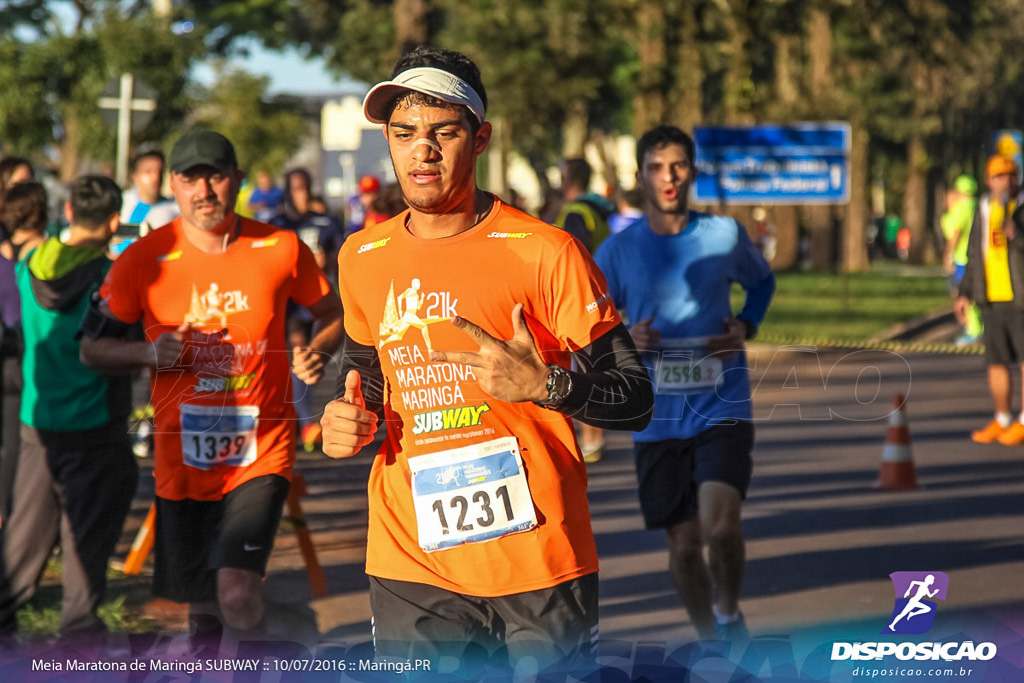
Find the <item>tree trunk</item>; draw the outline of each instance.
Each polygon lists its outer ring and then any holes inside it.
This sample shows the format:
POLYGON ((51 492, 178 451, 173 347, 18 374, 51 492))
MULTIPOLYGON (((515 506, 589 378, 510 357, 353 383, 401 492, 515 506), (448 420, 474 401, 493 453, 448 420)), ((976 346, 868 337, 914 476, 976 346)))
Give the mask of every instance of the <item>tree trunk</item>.
POLYGON ((600 173, 602 178, 607 186, 607 196, 614 197, 619 189, 618 170, 615 153, 615 138, 607 136, 603 130, 593 130, 590 135, 590 140, 601 163, 600 173))
POLYGON ((427 43, 429 38, 427 27, 428 0, 395 0, 393 7, 393 14, 395 25, 395 42, 399 55, 405 55, 416 47, 427 43))
POLYGON ((812 6, 808 11, 807 34, 807 44, 809 68, 809 82, 811 96, 819 111, 825 109, 830 98, 833 85, 832 60, 832 35, 830 18, 827 12, 820 6, 812 6))
POLYGON ((866 246, 866 230, 870 216, 868 181, 868 156, 870 137, 866 129, 855 122, 851 127, 851 149, 849 163, 850 200, 846 213, 843 236, 842 270, 847 272, 869 270, 869 264, 866 246))
POLYGON ((792 36, 779 35, 775 47, 775 76, 774 80, 776 94, 779 104, 791 112, 799 99, 798 74, 798 62, 795 56, 796 41, 792 36))
POLYGON ((772 213, 776 229, 776 254, 772 264, 774 270, 784 270, 794 268, 797 264, 799 248, 799 238, 797 209, 794 205, 775 206, 772 213))
POLYGON ((728 33, 726 52, 728 56, 723 86, 724 120, 725 124, 742 125, 749 125, 754 123, 747 101, 747 89, 751 82, 751 65, 748 47, 750 42, 750 31, 739 3, 730 1, 725 23, 728 33))
POLYGON ((814 205, 803 207, 803 214, 810 241, 810 268, 815 271, 823 272, 833 270, 836 264, 836 243, 831 206, 814 205))
POLYGON ((653 126, 664 122, 667 107, 666 60, 667 49, 665 40, 666 12, 662 0, 640 0, 637 19, 637 39, 636 43, 639 60, 638 86, 634 100, 633 133, 638 138, 647 130, 653 126))
POLYGON ((508 184, 507 171, 509 160, 510 147, 509 132, 510 126, 505 119, 498 117, 490 118, 493 129, 490 145, 487 150, 487 189, 503 198, 508 200, 508 184))
POLYGON ((71 112, 67 110, 63 111, 64 137, 59 143, 60 159, 58 168, 60 181, 65 184, 69 184, 77 177, 80 159, 79 152, 79 126, 77 117, 71 112))
POLYGON ((567 108, 565 120, 562 129, 563 147, 562 152, 563 158, 583 157, 589 130, 589 114, 587 102, 583 100, 577 100, 570 103, 567 108))
POLYGON ((673 71, 669 116, 668 121, 691 133, 695 127, 703 122, 703 99, 702 86, 704 75, 698 42, 698 20, 696 15, 697 3, 685 0, 682 5, 674 22, 678 30, 677 43, 671 50, 678 55, 673 71))
POLYGON ((927 156, 923 139, 919 134, 914 133, 907 144, 907 179, 904 196, 903 209, 903 224, 910 232, 911 237, 908 261, 914 264, 924 263, 925 243, 928 238, 926 226, 927 207, 928 201, 926 176, 927 172, 927 156))

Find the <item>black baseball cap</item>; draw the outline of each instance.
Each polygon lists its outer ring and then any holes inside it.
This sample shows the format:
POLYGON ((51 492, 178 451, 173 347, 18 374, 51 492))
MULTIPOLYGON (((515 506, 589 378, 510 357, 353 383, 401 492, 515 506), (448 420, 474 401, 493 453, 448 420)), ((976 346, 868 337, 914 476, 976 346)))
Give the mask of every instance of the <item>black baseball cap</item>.
POLYGON ((209 130, 191 130, 183 135, 175 144, 172 149, 169 160, 169 166, 172 172, 181 173, 190 168, 201 165, 212 166, 223 172, 238 169, 237 160, 233 146, 227 138, 217 132, 209 130))

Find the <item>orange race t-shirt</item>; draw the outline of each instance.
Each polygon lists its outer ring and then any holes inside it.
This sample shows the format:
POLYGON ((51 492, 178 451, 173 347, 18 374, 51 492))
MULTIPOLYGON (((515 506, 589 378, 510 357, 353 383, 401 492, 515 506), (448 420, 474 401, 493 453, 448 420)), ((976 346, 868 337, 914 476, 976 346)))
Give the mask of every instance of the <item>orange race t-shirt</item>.
POLYGON ((449 322, 455 314, 478 325, 499 340, 513 338, 511 312, 516 303, 524 303, 526 320, 546 361, 569 367, 570 353, 588 345, 620 322, 603 277, 581 244, 568 234, 497 201, 488 216, 472 229, 450 238, 431 240, 415 238, 404 226, 408 212, 349 238, 339 256, 339 273, 347 333, 357 342, 378 349, 385 381, 387 436, 370 474, 367 573, 378 577, 429 584, 466 594, 488 597, 540 589, 598 570, 586 492, 587 474, 575 441, 571 419, 530 403, 507 403, 483 393, 470 366, 429 361, 429 350, 476 351, 478 345, 449 322))
POLYGON ((215 500, 252 478, 277 473, 290 479, 294 453, 295 414, 291 399, 290 362, 285 341, 285 306, 289 298, 305 306, 313 305, 329 292, 329 285, 309 250, 294 233, 240 217, 240 234, 224 253, 210 254, 199 250, 185 237, 180 218, 137 241, 114 262, 100 291, 111 312, 126 323, 142 319, 149 342, 187 323, 192 326, 181 358, 175 367, 151 370, 152 401, 155 411, 155 463, 156 495, 166 499, 215 500))

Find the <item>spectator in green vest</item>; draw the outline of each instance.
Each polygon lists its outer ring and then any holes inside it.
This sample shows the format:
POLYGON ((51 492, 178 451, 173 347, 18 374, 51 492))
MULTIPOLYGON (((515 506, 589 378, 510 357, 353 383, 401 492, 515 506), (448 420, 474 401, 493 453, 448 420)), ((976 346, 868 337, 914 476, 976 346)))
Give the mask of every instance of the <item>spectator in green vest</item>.
POLYGON ((570 158, 565 163, 562 176, 562 194, 563 204, 554 224, 578 238, 592 254, 610 233, 608 218, 617 208, 608 200, 595 193, 589 191, 592 170, 588 162, 582 158, 570 158))
MULTIPOLYGON (((946 241, 944 252, 944 266, 950 277, 950 289, 954 299, 958 296, 960 280, 962 279, 967 263, 967 246, 976 207, 977 181, 969 175, 960 175, 954 181, 953 187, 946 193, 947 210, 940 219, 942 231, 946 241)), ((972 343, 980 338, 983 329, 981 321, 980 309, 974 304, 967 308, 964 322, 964 333, 955 340, 961 345, 972 343)))

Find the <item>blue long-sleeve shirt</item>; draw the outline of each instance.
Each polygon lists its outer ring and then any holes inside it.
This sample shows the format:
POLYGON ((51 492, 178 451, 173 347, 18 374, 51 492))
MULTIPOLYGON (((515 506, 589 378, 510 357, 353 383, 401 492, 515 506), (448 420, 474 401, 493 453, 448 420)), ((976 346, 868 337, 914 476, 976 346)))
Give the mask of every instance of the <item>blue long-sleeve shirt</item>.
POLYGON ((661 333, 661 347, 642 353, 656 390, 655 413, 648 428, 635 434, 636 441, 647 442, 676 438, 689 438, 718 423, 732 419, 752 420, 749 377, 745 352, 727 361, 707 357, 700 340, 725 332, 724 320, 733 315, 729 298, 733 281, 740 284, 746 292, 744 306, 736 315, 758 325, 763 321, 776 286, 772 271, 741 225, 731 218, 691 211, 686 229, 678 235, 658 235, 651 230, 645 217, 603 242, 594 258, 608 279, 609 293, 631 323, 652 318, 652 327, 661 333))

